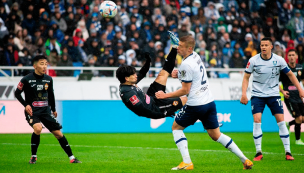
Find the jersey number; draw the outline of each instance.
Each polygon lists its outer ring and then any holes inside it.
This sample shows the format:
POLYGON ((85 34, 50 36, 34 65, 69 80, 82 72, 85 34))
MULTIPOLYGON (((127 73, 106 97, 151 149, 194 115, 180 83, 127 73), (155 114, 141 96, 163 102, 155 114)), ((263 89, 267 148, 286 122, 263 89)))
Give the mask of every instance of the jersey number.
POLYGON ((282 106, 281 99, 277 99, 278 105, 281 106, 282 106))
POLYGON ((201 85, 204 85, 206 82, 206 80, 204 80, 204 68, 201 64, 200 68, 200 72, 203 72, 202 78, 201 85))

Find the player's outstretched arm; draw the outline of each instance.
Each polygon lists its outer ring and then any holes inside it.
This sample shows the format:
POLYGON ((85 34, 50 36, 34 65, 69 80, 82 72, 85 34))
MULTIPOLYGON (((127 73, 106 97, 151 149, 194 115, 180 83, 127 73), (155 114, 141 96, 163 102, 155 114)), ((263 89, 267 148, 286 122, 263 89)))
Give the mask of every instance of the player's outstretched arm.
POLYGON ((247 73, 245 73, 243 78, 242 87, 242 94, 240 102, 241 102, 241 103, 246 105, 248 102, 247 94, 247 90, 249 82, 249 79, 251 74, 247 73))
POLYGON ((150 53, 149 52, 145 52, 144 55, 144 56, 146 60, 145 64, 143 66, 140 70, 137 77, 137 83, 138 83, 145 77, 147 72, 148 72, 150 67, 151 61, 150 53))
POLYGON ((304 92, 301 86, 300 85, 300 84, 297 79, 295 75, 294 75, 292 71, 290 71, 287 73, 286 74, 289 78, 291 82, 295 85, 299 92, 299 95, 303 100, 304 96, 304 92))
POLYGON ((289 99, 289 92, 284 90, 283 89, 280 85, 279 88, 280 92, 284 95, 284 98, 289 99))
POLYGON ((164 93, 163 91, 159 91, 155 93, 156 98, 159 99, 173 98, 183 96, 189 94, 191 88, 192 82, 187 83, 183 82, 182 83, 182 87, 179 89, 173 92, 169 93, 164 93))

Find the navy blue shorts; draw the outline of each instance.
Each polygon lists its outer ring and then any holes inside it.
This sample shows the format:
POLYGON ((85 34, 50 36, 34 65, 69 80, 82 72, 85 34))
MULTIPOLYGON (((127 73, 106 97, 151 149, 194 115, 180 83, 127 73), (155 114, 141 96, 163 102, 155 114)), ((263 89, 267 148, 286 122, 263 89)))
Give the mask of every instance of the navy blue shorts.
POLYGON ((187 127, 194 124, 197 120, 200 120, 202 123, 205 129, 215 129, 218 127, 219 127, 217 116, 216 106, 214 102, 214 101, 205 105, 195 106, 191 106, 185 105, 175 117, 175 120, 177 124, 181 126, 186 128, 187 127))
POLYGON ((251 102, 252 114, 260 113, 264 113, 263 112, 266 104, 268 106, 271 111, 272 115, 279 114, 283 114, 283 107, 282 103, 281 98, 280 96, 266 97, 256 97, 254 95, 251 99, 251 102))

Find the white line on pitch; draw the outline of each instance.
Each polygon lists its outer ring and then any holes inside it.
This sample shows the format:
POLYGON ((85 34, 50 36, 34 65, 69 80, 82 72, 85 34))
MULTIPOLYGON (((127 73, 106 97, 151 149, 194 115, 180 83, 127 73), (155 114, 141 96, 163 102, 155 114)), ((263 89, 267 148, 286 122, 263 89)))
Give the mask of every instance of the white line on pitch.
MULTIPOLYGON (((71 145, 69 146, 75 147, 79 147, 96 148, 114 148, 131 149, 143 149, 160 150, 179 150, 176 148, 163 148, 145 147, 136 147, 118 146, 98 146, 80 145, 71 145)), ((192 151, 207 152, 229 152, 231 151, 225 150, 211 150, 193 149, 188 149, 192 151)), ((27 144, 23 143, 0 143, 2 145, 19 145, 30 146, 30 143, 27 144)), ((272 154, 276 155, 277 154, 281 155, 282 153, 264 152, 262 153, 268 154, 272 154)), ((41 144, 39 145, 53 146, 57 146, 60 144, 41 144)), ((294 153, 292 153, 292 155, 296 155, 303 156, 304 154, 294 153)), ((256 153, 254 152, 244 151, 243 153, 256 153)))

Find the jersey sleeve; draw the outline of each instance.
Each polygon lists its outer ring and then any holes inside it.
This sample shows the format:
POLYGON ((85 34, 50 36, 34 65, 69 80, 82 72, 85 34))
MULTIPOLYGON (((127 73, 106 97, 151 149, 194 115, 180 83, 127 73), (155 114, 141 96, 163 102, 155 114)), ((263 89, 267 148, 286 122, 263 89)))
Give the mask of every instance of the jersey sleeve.
POLYGON ((48 89, 48 98, 49 104, 53 113, 54 112, 56 111, 55 104, 55 99, 53 87, 53 81, 51 77, 50 81, 50 85, 48 89))
POLYGON ((29 105, 23 98, 21 95, 21 94, 24 90, 24 86, 25 88, 27 84, 27 82, 25 78, 22 78, 18 84, 14 94, 15 94, 16 99, 25 107, 28 105, 29 105))
POLYGON ((253 58, 250 58, 246 66, 245 72, 249 74, 251 74, 253 72, 253 68, 254 64, 253 58))
POLYGON ((300 79, 303 80, 304 80, 304 69, 303 67, 301 71, 301 75, 300 79))
POLYGON ((280 64, 281 64, 280 69, 280 70, 286 74, 290 71, 290 69, 287 64, 285 60, 283 58, 279 58, 280 64))
POLYGON ((178 74, 179 72, 181 82, 189 83, 192 82, 193 79, 192 70, 190 66, 191 65, 186 64, 182 64, 179 69, 179 70, 178 74))

